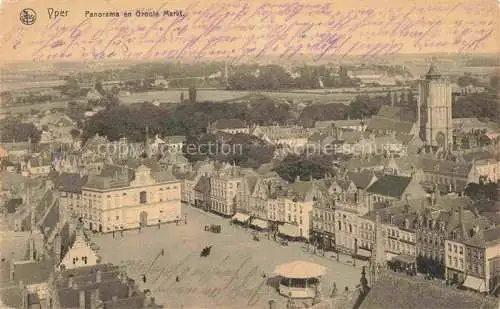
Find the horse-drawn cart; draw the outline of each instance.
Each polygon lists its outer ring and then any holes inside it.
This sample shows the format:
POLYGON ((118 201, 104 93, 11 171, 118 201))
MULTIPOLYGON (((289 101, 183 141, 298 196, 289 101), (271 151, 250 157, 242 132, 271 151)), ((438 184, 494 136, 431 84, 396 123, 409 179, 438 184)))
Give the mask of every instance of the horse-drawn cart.
POLYGON ((220 233, 222 229, 221 230, 221 225, 216 225, 212 224, 210 225, 206 225, 204 228, 205 231, 208 231, 214 233, 220 233))

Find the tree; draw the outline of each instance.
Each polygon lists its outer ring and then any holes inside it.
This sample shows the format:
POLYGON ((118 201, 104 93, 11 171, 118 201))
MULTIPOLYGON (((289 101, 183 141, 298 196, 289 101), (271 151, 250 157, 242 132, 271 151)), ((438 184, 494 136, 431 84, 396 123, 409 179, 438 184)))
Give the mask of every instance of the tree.
POLYGON ((388 104, 386 97, 382 96, 371 97, 367 95, 360 95, 355 98, 353 102, 349 105, 346 112, 346 116, 347 116, 353 119, 361 119, 364 117, 369 117, 374 115, 378 113, 378 112, 382 106, 388 104))
POLYGON ((323 178, 326 173, 333 175, 335 174, 329 160, 323 156, 316 156, 312 157, 300 156, 294 154, 290 154, 281 162, 275 170, 283 179, 289 182, 294 182, 298 176, 301 179, 319 179, 323 178))
POLYGON ((465 75, 458 78, 457 83, 460 87, 466 87, 472 85, 472 86, 476 86, 478 83, 477 79, 473 78, 470 73, 466 73, 465 75))
POLYGON ((68 96, 72 98, 76 98, 81 96, 82 94, 82 90, 79 85, 78 80, 74 77, 67 77, 66 80, 65 78, 66 82, 63 86, 60 87, 61 91, 61 93, 68 96))
POLYGON ((490 77, 489 84, 490 88, 491 88, 495 90, 499 90, 500 88, 500 75, 494 75, 490 77))
POLYGON ((477 201, 484 200, 494 201, 497 197, 497 190, 496 183, 490 182, 485 182, 484 180, 480 180, 480 183, 469 183, 465 189, 464 193, 473 200, 477 201))
POLYGON ((70 130, 70 133, 73 139, 75 139, 80 136, 80 130, 74 128, 70 130))
POLYGON ((346 111, 350 108, 344 104, 338 103, 329 103, 331 104, 326 104, 310 105, 304 108, 299 116, 298 122, 307 127, 313 127, 316 121, 331 120, 340 120, 345 119, 346 115, 346 111))
POLYGON ((1 135, 0 136, 0 140, 6 142, 13 142, 11 141, 24 142, 31 138, 31 142, 36 143, 40 140, 41 132, 31 123, 23 123, 18 120, 14 118, 7 121, 3 122, 0 128, 1 135))
POLYGON ((102 84, 100 81, 96 83, 95 87, 96 91, 100 93, 103 96, 107 95, 106 94, 106 92, 102 85, 102 84))

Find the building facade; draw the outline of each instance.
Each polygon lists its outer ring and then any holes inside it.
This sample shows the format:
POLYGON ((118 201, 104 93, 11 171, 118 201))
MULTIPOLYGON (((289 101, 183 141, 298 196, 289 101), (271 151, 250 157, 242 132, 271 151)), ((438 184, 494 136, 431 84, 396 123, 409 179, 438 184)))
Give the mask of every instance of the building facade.
POLYGON ((82 205, 83 221, 86 228, 100 232, 110 232, 114 230, 135 228, 167 222, 174 221, 181 217, 181 183, 171 175, 163 173, 152 173, 150 168, 141 164, 137 169, 133 170, 122 167, 111 176, 97 176, 91 177, 82 189, 83 201, 82 205))

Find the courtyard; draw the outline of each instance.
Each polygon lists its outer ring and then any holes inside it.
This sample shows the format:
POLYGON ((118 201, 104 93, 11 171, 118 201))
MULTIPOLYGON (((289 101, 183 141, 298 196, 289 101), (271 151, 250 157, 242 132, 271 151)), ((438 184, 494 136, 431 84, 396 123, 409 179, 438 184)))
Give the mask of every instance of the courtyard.
POLYGON ((350 257, 340 255, 340 262, 328 252, 325 256, 310 253, 304 243, 290 243, 284 247, 272 240, 267 240, 267 233, 262 233, 259 241, 252 240, 250 229, 230 224, 229 220, 183 205, 183 220, 179 225, 172 223, 124 232, 123 237, 117 232, 114 239, 112 234, 95 235, 92 240, 100 247, 99 252, 104 262, 125 266, 129 276, 137 281, 141 290, 148 289, 152 291, 157 303, 165 305, 165 308, 216 308, 221 309, 266 308, 269 300, 274 299, 278 308, 285 308, 287 299, 281 296, 268 283, 276 266, 296 260, 304 260, 322 265, 327 268, 326 274, 321 280, 320 291, 323 296, 327 297, 334 283, 338 290, 353 289, 359 284, 361 268, 366 262, 357 261, 354 267, 350 257), (209 224, 220 224, 223 231, 219 234, 204 231, 204 226, 209 224), (207 257, 200 257, 201 250, 207 246, 212 246, 211 254, 207 257), (187 214, 187 224, 183 221, 187 214), (142 280, 144 274, 147 282, 142 280))

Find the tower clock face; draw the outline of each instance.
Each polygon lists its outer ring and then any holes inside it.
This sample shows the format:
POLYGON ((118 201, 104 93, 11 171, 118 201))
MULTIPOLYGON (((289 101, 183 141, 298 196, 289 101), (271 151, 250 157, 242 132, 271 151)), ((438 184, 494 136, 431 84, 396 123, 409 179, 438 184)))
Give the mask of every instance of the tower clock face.
POLYGON ((446 143, 445 134, 442 132, 438 132, 436 135, 436 141, 438 145, 438 146, 443 147, 445 147, 445 141, 446 143))

